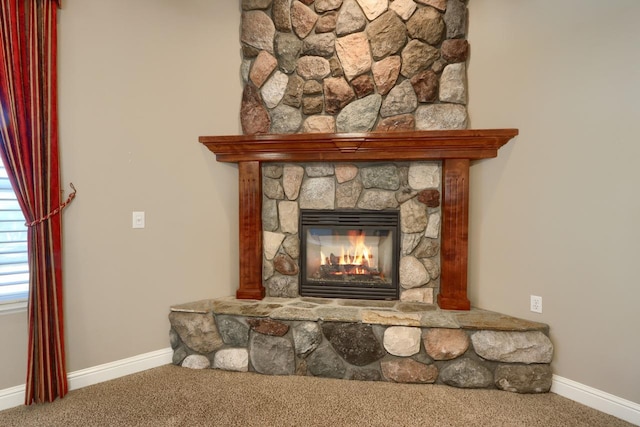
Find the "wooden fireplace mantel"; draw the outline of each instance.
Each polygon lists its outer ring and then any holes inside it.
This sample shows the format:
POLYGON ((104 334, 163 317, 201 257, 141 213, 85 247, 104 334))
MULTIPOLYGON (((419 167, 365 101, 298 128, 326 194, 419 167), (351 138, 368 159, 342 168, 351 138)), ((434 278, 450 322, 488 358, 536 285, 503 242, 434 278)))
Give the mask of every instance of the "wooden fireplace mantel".
POLYGON ((199 141, 215 154, 218 161, 239 163, 239 169, 240 263, 239 286, 236 296, 240 299, 262 299, 266 293, 262 284, 262 204, 261 163, 268 162, 361 162, 442 160, 442 215, 440 292, 437 300, 441 309, 470 310, 470 303, 467 297, 469 174, 470 160, 497 157, 497 150, 518 134, 518 129, 489 129, 485 130, 461 130, 332 134, 320 133, 311 134, 208 136, 199 137, 199 141))

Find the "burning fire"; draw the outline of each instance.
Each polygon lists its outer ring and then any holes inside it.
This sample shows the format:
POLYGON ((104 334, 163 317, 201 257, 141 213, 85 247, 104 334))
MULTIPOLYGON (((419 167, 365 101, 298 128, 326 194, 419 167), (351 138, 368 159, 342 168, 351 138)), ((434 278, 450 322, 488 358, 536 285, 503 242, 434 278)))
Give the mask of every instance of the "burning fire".
MULTIPOLYGON (((365 233, 357 230, 348 230, 347 235, 350 244, 350 248, 341 247, 339 256, 332 253, 328 257, 321 251, 320 253, 322 266, 329 265, 349 266, 348 274, 370 274, 371 272, 369 268, 372 264, 373 256, 371 248, 365 245, 365 233)), ((341 274, 341 271, 336 271, 335 274, 341 274)))

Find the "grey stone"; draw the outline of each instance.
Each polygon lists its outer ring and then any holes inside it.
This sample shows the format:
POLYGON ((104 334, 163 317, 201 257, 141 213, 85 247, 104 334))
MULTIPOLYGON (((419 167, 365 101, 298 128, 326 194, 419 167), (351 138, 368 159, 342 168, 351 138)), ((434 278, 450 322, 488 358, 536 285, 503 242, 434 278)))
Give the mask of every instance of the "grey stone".
POLYGON ((338 9, 342 6, 343 0, 316 0, 314 5, 316 12, 321 13, 338 9))
POLYGON ((230 348, 220 350, 215 354, 214 359, 213 368, 231 371, 248 372, 249 356, 246 348, 230 348))
POLYGON ((421 40, 431 45, 438 45, 441 41, 443 37, 445 28, 445 24, 440 13, 435 9, 427 7, 418 9, 407 22, 407 29, 408 33, 411 38, 421 40))
POLYGON ((322 341, 322 335, 319 324, 315 322, 303 322, 293 327, 293 337, 296 354, 303 357, 316 349, 322 341))
POLYGON ((465 129, 467 126, 467 113, 466 109, 463 105, 455 104, 435 104, 431 105, 423 105, 418 107, 415 114, 416 118, 416 130, 436 130, 459 129, 465 129))
POLYGON ((264 11, 246 11, 242 13, 241 20, 241 41, 260 50, 265 50, 273 54, 273 45, 275 33, 275 27, 271 19, 264 11))
POLYGON ((496 331, 485 330, 474 333, 471 337, 476 353, 483 358, 500 362, 533 364, 534 363, 551 363, 553 355, 553 346, 548 337, 539 331, 517 332, 496 331))
POLYGON ((429 282, 430 280, 429 274, 424 266, 419 260, 412 256, 405 256, 401 258, 399 271, 400 283, 404 289, 409 289, 421 286, 429 282))
POLYGON ((219 349, 223 344, 222 338, 218 332, 215 320, 211 313, 200 313, 178 312, 172 311, 169 315, 170 323, 172 327, 178 334, 182 342, 191 349, 197 352, 205 354, 219 349))
POLYGON ((188 356, 188 353, 184 346, 185 345, 181 345, 175 349, 172 355, 172 363, 175 365, 181 365, 182 361, 188 356))
POLYGON ((438 368, 434 365, 427 365, 411 359, 400 359, 381 362, 382 375, 388 380, 399 383, 434 383, 438 376, 438 368))
POLYGON ((434 256, 439 253, 439 246, 436 240, 423 237, 412 254, 415 258, 429 258, 434 256))
POLYGON ((180 339, 178 334, 172 327, 169 332, 169 334, 170 344, 172 349, 176 349, 180 343, 180 339))
POLYGON ((334 176, 334 169, 332 164, 328 163, 311 163, 305 165, 305 171, 308 177, 312 178, 321 177, 334 176))
POLYGON ((424 232, 427 226, 428 219, 426 206, 414 198, 403 203, 400 207, 400 216, 401 228, 404 233, 417 233, 424 232))
POLYGON ((342 360, 328 344, 324 344, 311 353, 306 359, 308 369, 314 376, 334 378, 343 378, 346 372, 346 368, 344 363, 342 360))
POLYGON ((273 265, 273 261, 267 260, 263 258, 262 267, 262 275, 263 281, 266 281, 274 275, 275 271, 275 269, 273 265))
POLYGON ((320 178, 311 178, 304 181, 301 188, 299 199, 300 209, 334 209, 335 201, 335 180, 331 177, 322 177, 320 178))
POLYGON ((350 307, 321 306, 315 309, 315 312, 321 320, 328 322, 358 322, 361 320, 360 311, 361 310, 350 307))
POLYGON ((271 199, 280 200, 284 199, 284 190, 281 185, 279 180, 263 177, 263 194, 267 197, 271 199))
POLYGON ((397 166, 393 164, 383 164, 374 166, 360 168, 360 174, 364 188, 376 188, 388 190, 396 190, 399 188, 400 184, 397 166))
POLYGON ((247 83, 249 79, 249 75, 251 67, 252 61, 249 59, 243 59, 241 63, 241 66, 240 71, 243 83, 245 84, 247 83))
POLYGON ((247 347, 249 336, 249 327, 244 323, 234 316, 218 315, 216 318, 220 334, 225 344, 235 347, 247 347))
POLYGON ((446 66, 444 69, 440 79, 440 84, 439 95, 440 101, 461 104, 466 104, 466 67, 464 63, 454 63, 446 66))
POLYGON ((368 25, 366 31, 371 47, 371 52, 375 60, 379 60, 385 57, 399 52, 406 43, 407 39, 407 33, 405 25, 394 11, 387 11, 368 25))
POLYGON ((417 191, 412 189, 407 186, 403 186, 395 193, 397 201, 401 204, 415 197, 418 193, 417 191))
POLYGON ((365 28, 367 21, 365 16, 361 9, 358 5, 355 0, 345 0, 343 6, 340 11, 336 24, 336 34, 339 36, 343 36, 361 31, 365 28))
POLYGON ((428 238, 437 239, 440 233, 440 226, 441 218, 440 213, 434 213, 429 215, 427 228, 424 235, 428 238))
POLYGON ((283 182, 284 192, 288 200, 294 200, 298 198, 300 188, 304 175, 304 169, 302 166, 286 164, 283 169, 283 182))
POLYGON ((470 343, 469 337, 464 330, 460 329, 433 328, 426 331, 423 335, 425 349, 428 355, 435 360, 452 360, 464 354, 469 347, 470 343))
POLYGON ((316 56, 329 57, 335 53, 335 35, 332 33, 324 33, 320 34, 313 34, 304 39, 303 44, 303 54, 316 56))
POLYGON ((182 362, 181 366, 186 368, 195 369, 208 369, 210 366, 210 362, 208 358, 202 355, 193 354, 186 357, 182 362))
POLYGON ((497 366, 494 374, 495 386, 502 390, 519 393, 545 393, 551 390, 552 382, 552 371, 549 365, 545 364, 536 364, 534 365, 501 365, 497 366))
POLYGON ((382 379, 379 371, 375 369, 352 369, 351 373, 348 377, 348 379, 360 381, 379 381, 382 379))
POLYGON ((274 179, 278 179, 282 176, 283 172, 283 168, 281 165, 273 164, 267 164, 262 167, 263 173, 264 176, 270 178, 274 179))
POLYGON ((273 375, 292 375, 295 371, 295 354, 290 340, 284 337, 275 337, 256 333, 252 333, 250 340, 250 349, 249 354, 252 366, 258 373, 273 375))
POLYGON ((278 215, 277 210, 277 204, 276 200, 265 198, 264 197, 262 207, 262 222, 263 230, 270 231, 276 231, 279 225, 278 215))
POLYGON ((278 204, 278 208, 280 223, 280 229, 283 233, 287 233, 296 234, 298 231, 298 226, 299 210, 298 203, 294 201, 280 201, 278 204))
POLYGON ((401 247, 401 251, 402 255, 407 255, 411 253, 416 247, 420 241, 422 237, 422 233, 402 233, 401 247))
POLYGON ((460 388, 485 388, 490 386, 493 381, 493 376, 490 370, 476 361, 466 358, 461 358, 449 363, 440 370, 440 378, 445 384, 460 388))
POLYGON ((446 11, 444 15, 444 19, 446 27, 446 36, 448 39, 463 38, 466 36, 467 8, 464 2, 460 0, 448 0, 446 11))
POLYGON ((392 191, 377 189, 365 189, 362 193, 357 205, 357 207, 361 209, 374 210, 392 209, 398 207, 398 203, 395 197, 395 193, 392 191))
POLYGON ((359 177, 343 183, 337 185, 336 190, 336 208, 342 209, 349 208, 355 208, 363 189, 363 185, 359 177))
POLYGON ((405 357, 414 355, 420 351, 421 337, 421 329, 416 327, 398 326, 392 326, 385 329, 383 344, 387 352, 393 355, 405 357))
POLYGON ((421 259, 421 261, 425 267, 431 279, 437 279, 440 275, 440 266, 438 256, 433 258, 425 258, 421 259))
POLYGON ((263 243, 264 255, 268 260, 272 260, 276 254, 281 244, 285 237, 284 233, 278 233, 267 231, 263 231, 263 243))
POLYGON ((415 39, 409 41, 402 51, 401 55, 402 63, 400 73, 407 78, 411 78, 420 71, 428 69, 440 55, 439 50, 434 47, 415 39))
POLYGON ((268 290, 268 296, 272 297, 293 298, 298 297, 298 280, 297 276, 281 276, 277 275, 272 277, 267 281, 266 286, 268 290))
POLYGON ((288 235, 285 239, 282 245, 283 248, 288 255, 294 259, 298 259, 300 252, 300 245, 299 238, 295 235, 288 235))
POLYGON ((271 127, 270 129, 271 133, 280 134, 294 133, 299 129, 302 122, 302 115, 299 109, 294 108, 287 105, 282 105, 282 104, 271 110, 271 127))
POLYGON ((262 97, 265 104, 268 108, 273 108, 279 104, 285 93, 288 83, 288 76, 280 71, 276 71, 265 83, 261 90, 262 97))
POLYGON ((295 108, 299 108, 301 106, 303 90, 304 80, 296 74, 293 74, 289 79, 288 85, 282 100, 283 104, 288 105, 295 108))
POLYGON ((385 353, 373 332, 371 325, 352 323, 343 323, 327 322, 322 325, 323 334, 331 344, 334 350, 349 363, 358 366, 365 366, 383 357, 385 353))
POLYGON ((408 182, 411 188, 415 190, 435 189, 439 188, 441 180, 441 172, 439 163, 431 162, 412 162, 409 167, 408 174, 408 182))
POLYGON ((273 0, 272 11, 272 15, 273 21, 275 26, 278 31, 286 32, 290 32, 292 28, 290 13, 290 6, 291 0, 273 0))
POLYGON ((366 132, 372 130, 375 124, 382 101, 382 97, 378 94, 373 94, 352 102, 343 108, 338 115, 336 121, 337 132, 366 132))

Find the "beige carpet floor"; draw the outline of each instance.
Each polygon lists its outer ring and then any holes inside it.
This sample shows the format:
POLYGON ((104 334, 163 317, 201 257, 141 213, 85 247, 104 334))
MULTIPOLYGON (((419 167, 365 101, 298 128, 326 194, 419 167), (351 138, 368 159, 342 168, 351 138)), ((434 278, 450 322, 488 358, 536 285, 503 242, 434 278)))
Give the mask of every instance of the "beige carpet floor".
POLYGON ((0 412, 0 426, 222 426, 515 426, 608 426, 632 426, 630 424, 552 393, 540 395, 522 395, 494 390, 466 390, 436 385, 414 385, 379 382, 364 382, 293 376, 289 377, 207 370, 198 371, 168 365, 70 392, 66 397, 49 404, 14 408, 0 412))

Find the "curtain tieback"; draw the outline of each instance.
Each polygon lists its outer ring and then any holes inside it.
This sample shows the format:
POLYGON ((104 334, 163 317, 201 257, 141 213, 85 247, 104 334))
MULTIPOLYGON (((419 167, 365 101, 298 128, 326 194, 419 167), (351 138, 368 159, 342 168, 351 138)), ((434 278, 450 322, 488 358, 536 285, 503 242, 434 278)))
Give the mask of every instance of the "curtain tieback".
POLYGON ((26 227, 32 227, 41 223, 58 214, 75 198, 76 194, 76 190, 72 182, 70 186, 72 190, 65 202, 61 204, 55 209, 44 216, 31 222, 25 222, 26 227))

